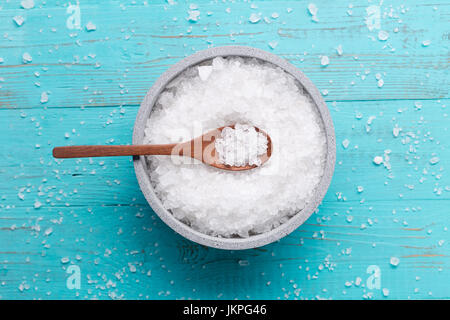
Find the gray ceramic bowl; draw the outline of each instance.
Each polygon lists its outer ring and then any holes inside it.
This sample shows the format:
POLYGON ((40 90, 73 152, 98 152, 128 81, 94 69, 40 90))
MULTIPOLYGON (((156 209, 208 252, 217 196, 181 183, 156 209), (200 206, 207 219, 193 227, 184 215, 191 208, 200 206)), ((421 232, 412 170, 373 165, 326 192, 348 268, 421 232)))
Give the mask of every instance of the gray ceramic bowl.
POLYGON ((334 127, 327 107, 319 91, 309 79, 297 68, 285 60, 273 54, 255 48, 240 46, 223 46, 198 52, 184 59, 177 63, 164 73, 160 77, 149 90, 140 106, 134 127, 133 144, 142 144, 144 139, 144 130, 152 109, 159 95, 164 89, 166 85, 186 69, 200 63, 218 56, 226 57, 230 56, 253 57, 269 62, 283 69, 290 74, 294 76, 309 94, 315 104, 322 119, 327 139, 327 156, 324 174, 312 198, 303 210, 297 213, 286 222, 271 231, 246 238, 222 238, 211 236, 198 232, 174 217, 169 211, 165 209, 155 193, 146 170, 147 164, 144 156, 136 157, 134 161, 135 172, 141 189, 145 197, 152 208, 165 223, 184 237, 200 244, 216 248, 233 250, 259 247, 276 241, 292 232, 306 220, 307 220, 318 206, 325 195, 331 181, 335 165, 336 151, 334 127))

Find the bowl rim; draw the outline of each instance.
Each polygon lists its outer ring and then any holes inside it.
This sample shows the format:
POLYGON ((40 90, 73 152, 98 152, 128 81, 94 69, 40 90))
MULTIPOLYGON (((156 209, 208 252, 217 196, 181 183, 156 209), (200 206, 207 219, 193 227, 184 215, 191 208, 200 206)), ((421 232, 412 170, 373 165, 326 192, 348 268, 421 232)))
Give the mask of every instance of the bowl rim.
POLYGON ((327 144, 327 151, 326 162, 323 175, 312 198, 303 209, 292 216, 285 222, 270 231, 245 238, 222 238, 201 233, 174 217, 172 213, 165 209, 156 194, 146 170, 145 156, 134 157, 133 161, 135 172, 140 188, 149 204, 156 214, 172 229, 187 239, 203 245, 215 248, 233 250, 249 249, 263 246, 276 241, 291 233, 308 219, 317 208, 324 197, 331 182, 335 166, 336 156, 335 132, 330 113, 321 94, 314 84, 296 67, 284 59, 272 53, 256 48, 244 46, 221 46, 199 51, 183 59, 172 66, 159 77, 148 91, 139 108, 134 125, 132 141, 133 144, 142 144, 144 137, 144 130, 148 119, 155 103, 160 94, 171 81, 181 73, 188 68, 219 56, 237 56, 255 58, 274 64, 293 76, 307 92, 316 106, 323 122, 327 144))

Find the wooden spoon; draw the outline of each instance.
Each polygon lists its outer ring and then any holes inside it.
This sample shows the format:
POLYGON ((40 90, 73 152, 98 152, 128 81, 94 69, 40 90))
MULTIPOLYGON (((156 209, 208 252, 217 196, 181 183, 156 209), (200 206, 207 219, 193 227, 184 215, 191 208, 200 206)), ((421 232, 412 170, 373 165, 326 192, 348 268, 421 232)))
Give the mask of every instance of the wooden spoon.
MULTIPOLYGON (((150 145, 91 145, 73 146, 55 147, 53 150, 53 156, 56 158, 70 158, 93 157, 118 156, 160 155, 170 155, 185 156, 197 159, 208 165, 224 170, 239 171, 252 169, 257 167, 256 165, 232 166, 219 163, 218 159, 218 155, 215 148, 215 139, 221 136, 221 132, 225 127, 222 127, 211 131, 190 141, 176 144, 150 145)), ((260 132, 266 136, 268 142, 267 147, 267 152, 259 157, 262 166, 270 157, 272 153, 272 143, 269 135, 265 132, 255 127, 256 132, 260 132)), ((234 125, 226 126, 234 129, 234 125)))

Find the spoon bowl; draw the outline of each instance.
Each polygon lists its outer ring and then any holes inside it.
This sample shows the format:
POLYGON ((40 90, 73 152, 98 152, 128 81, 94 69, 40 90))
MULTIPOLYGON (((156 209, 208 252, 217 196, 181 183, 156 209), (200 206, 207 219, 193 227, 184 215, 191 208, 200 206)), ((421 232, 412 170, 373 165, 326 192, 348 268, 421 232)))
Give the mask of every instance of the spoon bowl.
MULTIPOLYGON (((188 152, 180 153, 177 155, 189 156, 198 160, 206 164, 223 170, 236 171, 243 171, 253 169, 264 164, 264 163, 268 161, 272 154, 272 142, 270 136, 264 131, 256 127, 253 128, 258 132, 263 134, 267 139, 267 151, 258 157, 260 161, 260 165, 253 165, 247 164, 243 166, 231 166, 220 162, 218 153, 215 147, 215 143, 216 139, 221 137, 222 130, 227 127, 234 129, 236 125, 232 125, 228 126, 224 126, 213 130, 188 142, 177 145, 175 148, 180 148, 183 150, 191 150, 190 156, 188 152)), ((179 151, 175 151, 175 153, 179 151)))

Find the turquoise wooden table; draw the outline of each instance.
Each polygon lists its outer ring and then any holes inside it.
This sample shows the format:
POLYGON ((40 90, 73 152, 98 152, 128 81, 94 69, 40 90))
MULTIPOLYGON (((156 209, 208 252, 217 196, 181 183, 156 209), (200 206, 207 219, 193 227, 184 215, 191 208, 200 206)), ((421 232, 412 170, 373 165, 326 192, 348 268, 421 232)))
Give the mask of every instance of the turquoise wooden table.
POLYGON ((0 4, 0 178, 0 299, 9 299, 420 299, 450 298, 450 177, 448 172, 450 159, 449 110, 449 33, 450 2, 441 0, 375 1, 195 1, 170 0, 166 2, 135 0, 60 1, 2 0, 0 4), (78 144, 126 144, 131 142, 132 127, 141 100, 154 81, 169 67, 184 57, 204 48, 223 45, 247 45, 270 51, 288 60, 302 70, 321 90, 333 117, 337 138, 337 164, 332 184, 322 204, 306 223, 281 241, 258 249, 232 252, 198 246, 176 234, 159 219, 147 204, 137 184, 130 157, 63 160, 52 159, 51 151, 54 146, 78 144), (372 161, 377 155, 384 161, 378 165, 372 161))

